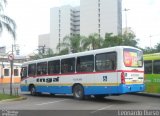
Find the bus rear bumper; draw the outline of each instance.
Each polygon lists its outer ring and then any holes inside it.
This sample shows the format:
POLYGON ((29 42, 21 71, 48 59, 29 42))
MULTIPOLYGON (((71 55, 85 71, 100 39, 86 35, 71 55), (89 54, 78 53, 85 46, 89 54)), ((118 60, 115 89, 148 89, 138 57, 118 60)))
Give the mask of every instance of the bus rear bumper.
POLYGON ((118 89, 120 90, 118 90, 120 94, 121 92, 123 94, 124 93, 128 93, 139 92, 143 92, 145 89, 145 85, 143 84, 133 84, 131 85, 121 84, 118 89))

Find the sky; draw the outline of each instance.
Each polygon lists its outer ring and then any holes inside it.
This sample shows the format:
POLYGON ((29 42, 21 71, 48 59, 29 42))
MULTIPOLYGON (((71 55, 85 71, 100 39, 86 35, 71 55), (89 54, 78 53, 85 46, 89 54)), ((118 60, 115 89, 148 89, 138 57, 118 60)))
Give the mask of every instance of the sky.
MULTIPOLYGON (((39 35, 49 33, 50 13, 50 8, 54 7, 58 7, 64 5, 78 6, 81 2, 78 0, 7 0, 8 2, 5 12, 8 16, 15 20, 17 25, 17 33, 16 44, 18 44, 20 48, 20 54, 22 55, 26 55, 31 53, 35 51, 38 47, 38 37, 39 35)), ((136 36, 139 40, 139 46, 143 47, 143 48, 147 46, 149 47, 153 47, 158 43, 160 43, 160 0, 122 0, 122 22, 123 26, 121 27, 125 27, 126 23, 125 12, 127 15, 127 26, 130 27, 135 32, 136 36), (129 9, 126 13, 124 10, 125 8, 129 9)), ((7 47, 7 51, 11 50, 11 46, 13 42, 13 38, 7 32, 3 31, 5 32, 0 36, 0 46, 5 46, 7 47)))

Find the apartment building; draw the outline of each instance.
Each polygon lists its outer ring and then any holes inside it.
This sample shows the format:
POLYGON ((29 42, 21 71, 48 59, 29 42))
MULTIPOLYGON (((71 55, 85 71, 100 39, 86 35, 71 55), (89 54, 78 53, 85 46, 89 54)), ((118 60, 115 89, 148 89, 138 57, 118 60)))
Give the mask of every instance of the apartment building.
POLYGON ((68 5, 66 6, 57 7, 53 8, 50 9, 50 33, 48 34, 40 35, 39 38, 39 46, 45 46, 52 49, 54 52, 58 52, 61 48, 56 48, 58 44, 62 41, 65 36, 68 36, 78 34, 82 35, 87 36, 93 33, 98 33, 100 37, 101 36, 104 37, 106 32, 115 34, 116 35, 122 32, 122 25, 121 0, 80 0, 80 7, 72 7, 68 5))
POLYGON ((87 36, 93 33, 97 33, 101 36, 104 37, 106 32, 110 33, 117 34, 121 33, 122 27, 122 21, 121 4, 121 0, 81 0, 80 3, 80 34, 83 35, 87 36))

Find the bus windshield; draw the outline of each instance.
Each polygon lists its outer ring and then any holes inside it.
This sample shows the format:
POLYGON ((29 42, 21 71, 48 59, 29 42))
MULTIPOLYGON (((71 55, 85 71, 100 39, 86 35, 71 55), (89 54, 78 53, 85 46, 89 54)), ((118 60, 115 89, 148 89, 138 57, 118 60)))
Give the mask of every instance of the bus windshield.
POLYGON ((141 51, 134 49, 128 48, 124 48, 124 63, 126 67, 142 67, 143 65, 143 55, 142 51, 141 51))

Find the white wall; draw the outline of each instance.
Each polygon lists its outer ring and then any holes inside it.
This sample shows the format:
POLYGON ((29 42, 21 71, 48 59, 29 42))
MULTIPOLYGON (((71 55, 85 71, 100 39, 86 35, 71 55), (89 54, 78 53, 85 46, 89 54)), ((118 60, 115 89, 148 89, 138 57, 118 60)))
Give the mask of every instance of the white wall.
POLYGON ((97 33, 98 29, 98 15, 97 17, 98 13, 98 0, 81 0, 80 3, 80 34, 83 35, 87 36, 92 33, 97 33))
POLYGON ((48 34, 42 34, 44 35, 39 35, 38 46, 44 46, 44 44, 46 48, 49 48, 50 46, 50 35, 48 34))
POLYGON ((61 42, 66 35, 70 35, 70 11, 71 7, 69 6, 62 6, 64 7, 60 7, 52 8, 50 11, 50 17, 51 15, 50 20, 50 44, 51 48, 55 51, 57 51, 57 49, 56 48, 59 42, 59 38, 61 42), (60 9, 60 13, 59 11, 60 9))
MULTIPOLYGON (((118 15, 121 13, 121 9, 118 8, 120 8, 118 2, 121 3, 121 0, 100 0, 100 23, 101 35, 103 38, 106 32, 111 33, 118 34, 121 30, 121 24, 118 23, 121 23, 121 15, 118 15)), ((98 33, 98 32, 99 26, 98 28, 99 20, 98 22, 99 17, 98 15, 99 13, 98 8, 99 10, 98 4, 98 0, 81 0, 80 13, 80 34, 83 35, 87 36, 93 33, 98 33)), ((120 5, 121 7, 121 4, 120 5)))

